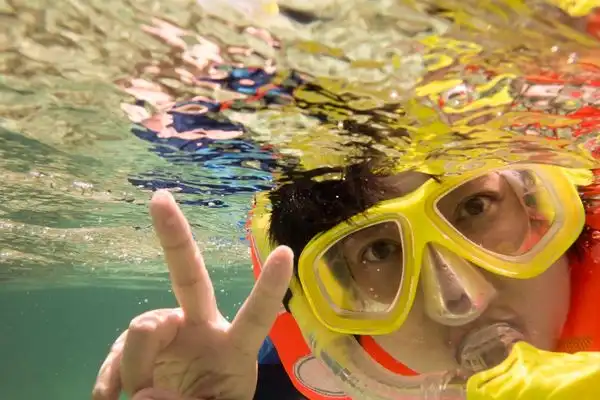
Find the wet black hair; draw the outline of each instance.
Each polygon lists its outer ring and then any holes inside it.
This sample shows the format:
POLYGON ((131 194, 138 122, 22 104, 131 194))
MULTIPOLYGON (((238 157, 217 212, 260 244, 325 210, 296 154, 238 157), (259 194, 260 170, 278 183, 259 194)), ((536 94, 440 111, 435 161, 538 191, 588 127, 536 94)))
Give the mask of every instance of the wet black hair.
MULTIPOLYGON (((292 249, 297 259, 304 248, 313 237, 366 210, 386 199, 386 186, 380 177, 374 174, 368 162, 351 165, 342 169, 319 170, 319 174, 335 174, 339 175, 337 179, 317 180, 312 176, 297 177, 273 190, 269 195, 272 207, 271 214, 271 221, 268 234, 272 245, 286 245, 292 249)), ((295 259, 295 270, 298 263, 295 259)))

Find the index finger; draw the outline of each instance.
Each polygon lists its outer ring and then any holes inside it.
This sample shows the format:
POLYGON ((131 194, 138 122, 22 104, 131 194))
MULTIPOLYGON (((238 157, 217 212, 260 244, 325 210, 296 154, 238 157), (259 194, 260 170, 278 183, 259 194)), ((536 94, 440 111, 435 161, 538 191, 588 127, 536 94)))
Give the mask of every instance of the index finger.
POLYGON ((185 217, 172 196, 168 191, 160 190, 154 194, 150 204, 150 211, 153 221, 154 228, 160 241, 168 267, 174 293, 187 321, 193 323, 199 323, 217 320, 218 312, 213 287, 202 256, 193 238, 190 227, 185 217))

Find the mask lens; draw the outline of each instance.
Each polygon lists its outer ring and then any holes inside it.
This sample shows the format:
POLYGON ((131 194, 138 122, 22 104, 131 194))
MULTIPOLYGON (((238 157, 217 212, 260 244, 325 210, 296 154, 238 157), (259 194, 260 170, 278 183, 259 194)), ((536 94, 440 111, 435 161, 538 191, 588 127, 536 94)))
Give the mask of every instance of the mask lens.
POLYGON ((401 286, 403 275, 403 257, 401 227, 396 221, 387 221, 371 225, 355 231, 339 240, 327 249, 316 262, 315 267, 320 289, 338 312, 386 312, 394 302, 401 286))
POLYGON ((521 256, 531 251, 548 233, 556 220, 556 203, 551 195, 546 182, 534 171, 525 169, 521 170, 508 169, 489 173, 462 184, 445 195, 437 202, 437 209, 446 221, 471 242, 491 252, 504 256, 521 256))

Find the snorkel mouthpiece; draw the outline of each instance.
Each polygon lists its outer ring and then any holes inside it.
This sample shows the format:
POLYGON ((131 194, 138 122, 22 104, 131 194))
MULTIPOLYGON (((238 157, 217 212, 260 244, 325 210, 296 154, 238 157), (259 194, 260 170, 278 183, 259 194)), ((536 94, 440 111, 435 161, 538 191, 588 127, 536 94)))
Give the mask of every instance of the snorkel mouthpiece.
POLYGON ((517 329, 511 325, 505 322, 498 322, 475 330, 467 334, 462 341, 456 356, 458 362, 466 373, 472 374, 495 367, 504 361, 510 353, 514 344, 524 340, 524 335, 517 329))

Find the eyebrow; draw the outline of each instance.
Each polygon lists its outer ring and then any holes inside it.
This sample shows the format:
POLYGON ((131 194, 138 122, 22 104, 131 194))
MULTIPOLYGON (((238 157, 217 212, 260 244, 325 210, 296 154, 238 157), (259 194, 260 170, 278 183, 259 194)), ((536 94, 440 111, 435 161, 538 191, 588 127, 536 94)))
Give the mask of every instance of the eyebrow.
POLYGON ((428 181, 435 178, 431 175, 415 171, 405 171, 398 174, 379 178, 382 188, 386 192, 383 196, 384 200, 388 200, 408 195, 416 190, 428 181))
POLYGON ((351 253, 356 253, 357 245, 362 243, 371 239, 379 239, 393 235, 401 235, 400 230, 401 229, 394 221, 386 221, 365 227, 344 237, 339 243, 344 250, 350 250, 351 253), (391 222, 393 226, 390 225, 391 222))
MULTIPOLYGON (((477 190, 488 183, 491 178, 492 173, 488 173, 474 179, 468 181, 456 187, 451 191, 448 194, 455 192, 460 193, 464 193, 465 191, 470 192, 477 190)), ((499 177, 499 186, 504 188, 504 185, 508 184, 508 181, 501 175, 496 174, 495 176, 499 177)))
MULTIPOLYGON (((448 214, 448 211, 452 212, 453 205, 453 201, 456 202, 457 198, 462 199, 466 196, 475 193, 483 187, 491 173, 487 173, 472 180, 470 180, 454 188, 441 197, 437 206, 437 209, 443 214, 448 214), (448 203, 445 203, 447 199, 452 200, 448 203)), ((509 184, 504 177, 500 176, 500 184, 498 188, 503 189, 509 184)))

